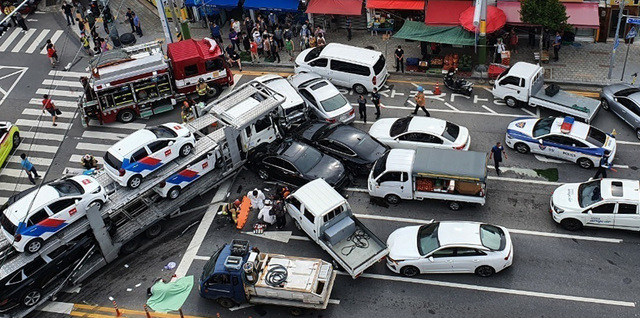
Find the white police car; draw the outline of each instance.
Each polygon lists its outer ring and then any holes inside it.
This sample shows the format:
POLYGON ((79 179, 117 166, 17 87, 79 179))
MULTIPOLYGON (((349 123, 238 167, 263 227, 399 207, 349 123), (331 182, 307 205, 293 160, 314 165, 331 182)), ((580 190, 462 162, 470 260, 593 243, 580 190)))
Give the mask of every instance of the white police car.
POLYGON ((104 166, 106 171, 111 178, 121 185, 136 189, 142 183, 142 179, 165 164, 177 158, 189 155, 192 151, 195 144, 195 137, 186 127, 177 123, 168 123, 157 126, 149 127, 133 133, 110 147, 104 157, 104 166))
POLYGON ((47 183, 40 187, 34 187, 13 196, 1 207, 0 223, 2 227, 2 231, 8 242, 12 242, 15 249, 19 252, 27 251, 33 253, 37 252, 42 247, 43 242, 65 227, 84 216, 90 206, 97 205, 99 210, 108 199, 105 189, 93 177, 81 175, 65 179, 60 179, 47 183))
POLYGON ((636 180, 629 180, 604 178, 580 183, 565 184, 559 187, 553 192, 550 202, 550 211, 555 222, 559 223, 568 230, 575 231, 585 226, 607 228, 622 229, 640 231, 640 215, 637 210, 640 203, 640 182, 636 180))
POLYGON ((600 166, 600 161, 606 150, 610 151, 609 164, 613 162, 616 149, 616 142, 615 137, 587 124, 580 122, 575 122, 572 117, 568 116, 564 118, 557 117, 537 118, 522 118, 512 121, 508 126, 505 141, 508 146, 523 154, 533 153, 575 162, 581 167, 587 169, 600 166))
POLYGON ((218 160, 220 157, 216 151, 212 151, 196 159, 193 163, 183 170, 171 176, 153 188, 154 191, 164 198, 176 199, 180 194, 181 190, 204 175, 215 169, 217 167, 219 167, 218 160))

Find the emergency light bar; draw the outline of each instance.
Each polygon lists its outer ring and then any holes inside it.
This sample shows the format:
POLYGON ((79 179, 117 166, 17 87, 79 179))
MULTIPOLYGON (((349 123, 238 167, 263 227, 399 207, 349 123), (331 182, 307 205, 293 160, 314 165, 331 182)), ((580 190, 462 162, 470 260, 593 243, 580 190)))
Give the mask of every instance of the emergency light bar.
POLYGON ((563 121, 561 125, 560 131, 565 134, 566 134, 570 132, 572 128, 572 126, 575 120, 574 118, 570 116, 566 116, 563 121))

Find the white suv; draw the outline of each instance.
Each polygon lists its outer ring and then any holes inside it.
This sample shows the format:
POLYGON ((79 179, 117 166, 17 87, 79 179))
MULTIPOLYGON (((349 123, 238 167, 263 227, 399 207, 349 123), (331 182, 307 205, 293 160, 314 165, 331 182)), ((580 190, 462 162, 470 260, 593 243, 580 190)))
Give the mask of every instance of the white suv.
POLYGON ((142 183, 142 179, 165 164, 177 158, 189 155, 193 150, 195 143, 195 136, 184 126, 177 123, 167 123, 161 125, 142 129, 128 136, 109 148, 104 157, 105 169, 109 176, 122 186, 127 186, 131 188, 137 188, 142 183))

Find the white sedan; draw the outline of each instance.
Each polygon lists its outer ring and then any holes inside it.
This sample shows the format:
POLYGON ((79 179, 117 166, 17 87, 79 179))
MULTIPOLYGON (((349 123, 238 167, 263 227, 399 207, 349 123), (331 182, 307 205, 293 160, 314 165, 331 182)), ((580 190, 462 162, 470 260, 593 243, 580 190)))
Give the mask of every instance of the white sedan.
POLYGON ((307 104, 314 112, 317 118, 328 123, 341 122, 347 124, 352 123, 355 119, 355 111, 348 101, 332 83, 316 74, 310 73, 300 73, 288 78, 292 85, 296 88, 307 104))
POLYGON ((404 227, 393 231, 387 241, 390 252, 387 258, 387 267, 394 272, 409 277, 424 273, 475 273, 480 276, 487 277, 503 270, 511 265, 513 260, 513 247, 509 232, 503 227, 483 223, 462 221, 443 221, 417 226, 404 227))
POLYGON ((392 148, 413 149, 424 147, 447 149, 468 150, 470 146, 470 138, 468 129, 441 119, 426 117, 414 117, 410 116, 403 118, 387 118, 377 120, 371 127, 369 131, 370 135, 392 148))

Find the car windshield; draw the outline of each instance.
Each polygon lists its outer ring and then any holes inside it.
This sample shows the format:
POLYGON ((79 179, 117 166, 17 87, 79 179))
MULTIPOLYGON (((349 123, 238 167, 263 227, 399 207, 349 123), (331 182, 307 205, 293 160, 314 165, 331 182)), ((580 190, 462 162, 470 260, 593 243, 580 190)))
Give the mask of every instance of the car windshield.
POLYGON ((153 127, 145 128, 147 129, 153 133, 158 138, 173 138, 177 137, 177 133, 171 129, 168 128, 163 126, 157 126, 153 127))
POLYGON ((294 165, 298 168, 301 173, 306 173, 318 164, 322 158, 322 154, 317 150, 313 148, 309 147, 295 160, 294 165))
POLYGON ((640 88, 628 88, 617 92, 614 95, 617 97, 626 97, 632 94, 634 94, 638 92, 640 92, 640 88))
POLYGON ((325 111, 328 112, 334 111, 348 104, 348 102, 342 94, 338 93, 338 94, 331 97, 320 102, 320 103, 325 111))
POLYGON ((358 153, 360 155, 367 157, 374 156, 379 153, 386 151, 386 147, 378 141, 367 134, 364 134, 357 139, 359 139, 354 148, 358 153))
POLYGON ((459 134, 460 128, 458 125, 448 122, 446 122, 445 129, 442 136, 446 138, 448 140, 452 142, 454 142, 457 138, 459 134))
POLYGON ((105 163, 117 170, 118 170, 121 168, 122 162, 115 156, 108 151, 107 151, 104 156, 103 158, 105 163))
POLYGON ((549 134, 551 129, 551 127, 556 118, 552 117, 546 117, 548 118, 544 118, 537 121, 533 128, 533 137, 538 137, 549 134))
POLYGON ((376 75, 380 74, 380 72, 384 69, 385 63, 385 59, 383 55, 381 53, 380 57, 376 63, 375 65, 374 63, 373 69, 376 75))
POLYGON ((578 200, 580 207, 584 208, 602 200, 601 191, 601 180, 593 180, 595 181, 588 182, 581 184, 578 188, 578 200))
POLYGON ((307 62, 316 58, 319 56, 324 48, 324 46, 320 46, 313 49, 305 56, 304 61, 307 62))
POLYGON ((71 196, 75 196, 84 194, 84 190, 81 185, 71 179, 61 180, 62 181, 53 182, 48 185, 52 187, 59 193, 60 197, 71 196))
POLYGON ((597 147, 603 147, 605 144, 607 136, 605 133, 598 129, 594 127, 590 127, 587 135, 587 139, 586 140, 591 143, 597 147))
POLYGON ((491 225, 487 224, 481 224, 480 227, 480 237, 482 245, 492 250, 504 250, 506 243, 506 238, 505 234, 502 229, 496 226, 491 225))
POLYGON ((412 117, 404 117, 406 118, 401 118, 395 121, 392 125, 390 129, 389 133, 391 137, 395 137, 407 131, 409 124, 411 121, 412 117))
POLYGON ((207 278, 212 275, 215 269, 215 266, 219 257, 219 256, 224 248, 224 245, 222 248, 218 249, 212 257, 208 260, 203 269, 203 271, 201 277, 201 281, 206 281, 207 278))
POLYGON ((440 247, 438 236, 438 231, 439 223, 435 222, 437 223, 433 223, 421 226, 418 232, 418 244, 417 244, 419 252, 422 256, 429 254, 435 250, 440 247))

